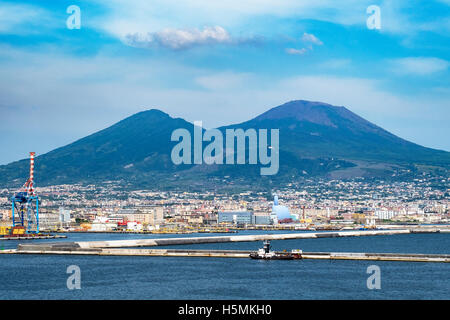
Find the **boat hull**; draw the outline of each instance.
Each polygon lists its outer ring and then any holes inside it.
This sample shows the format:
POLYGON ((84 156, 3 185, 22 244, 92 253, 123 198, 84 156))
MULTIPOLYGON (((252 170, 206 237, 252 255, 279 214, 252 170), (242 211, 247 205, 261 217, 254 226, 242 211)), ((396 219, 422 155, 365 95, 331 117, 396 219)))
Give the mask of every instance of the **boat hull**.
POLYGON ((251 255, 250 253, 250 258, 254 259, 265 260, 288 260, 299 259, 299 257, 297 257, 291 254, 282 254, 271 256, 263 256, 259 255, 256 253, 252 253, 251 255))

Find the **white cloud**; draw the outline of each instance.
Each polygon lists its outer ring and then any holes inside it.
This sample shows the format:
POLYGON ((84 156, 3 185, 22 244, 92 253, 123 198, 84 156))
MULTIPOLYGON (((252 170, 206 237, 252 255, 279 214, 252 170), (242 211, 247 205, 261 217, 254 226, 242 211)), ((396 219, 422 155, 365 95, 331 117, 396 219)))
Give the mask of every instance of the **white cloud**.
MULTIPOLYGON (((83 20, 83 25, 103 30, 123 40, 126 35, 142 35, 158 33, 165 29, 182 30, 208 25, 219 25, 231 32, 243 32, 250 22, 254 23, 256 17, 260 17, 263 26, 267 20, 263 18, 269 16, 281 18, 312 19, 347 25, 357 25, 364 26, 367 18, 366 9, 369 5, 373 4, 373 0, 350 0, 343 2, 338 2, 334 0, 243 0, 216 1, 206 0, 129 0, 125 2, 120 0, 95 0, 104 7, 104 14, 92 17, 83 20)), ((50 27, 55 27, 63 22, 53 17, 53 13, 33 5, 27 5, 1 1, 0 6, 0 32, 43 32, 50 27), (28 28, 19 28, 25 23, 28 28)), ((382 15, 382 32, 389 32, 405 34, 411 34, 418 30, 447 33, 450 27, 449 18, 443 18, 419 22, 410 13, 410 3, 401 1, 383 1, 381 5, 382 15)), ((449 0, 439 0, 445 4, 449 0)))
POLYGON ((231 38, 227 31, 222 27, 217 26, 213 27, 206 27, 201 30, 195 29, 188 30, 176 29, 165 29, 159 32, 143 34, 135 33, 137 34, 129 34, 125 37, 125 41, 128 45, 142 47, 140 46, 147 47, 152 46, 156 44, 165 47, 172 49, 183 49, 197 45, 201 45, 223 43, 231 43, 231 38))
MULTIPOLYGON (((125 2, 118 0, 95 0, 101 3, 109 9, 109 13, 97 21, 97 25, 122 39, 127 34, 154 32, 166 28, 174 28, 183 29, 187 26, 197 27, 201 25, 220 25, 226 27, 230 31, 242 31, 249 23, 253 23, 257 17, 261 17, 261 22, 264 26, 267 21, 266 16, 281 18, 294 18, 300 20, 320 20, 350 26, 357 25, 365 27, 368 16, 366 12, 367 7, 374 4, 372 0, 348 0, 344 1, 328 0, 234 0, 222 1, 200 0, 129 0, 125 2)), ((408 1, 399 1, 385 0, 380 3, 382 24, 381 32, 401 34, 413 34, 417 31, 424 30, 441 33, 448 32, 450 26, 446 18, 435 19, 419 22, 411 7, 419 4, 408 1)), ((446 3, 450 0, 439 0, 446 3)))
POLYGON ((448 61, 441 59, 433 57, 408 57, 406 58, 394 59, 389 61, 393 71, 399 74, 427 75, 447 70, 450 65, 448 61))
POLYGON ((122 39, 128 34, 156 32, 166 28, 183 29, 187 27, 197 27, 205 25, 221 25, 231 32, 244 32, 250 23, 254 29, 258 17, 260 17, 259 23, 263 25, 260 29, 267 28, 267 16, 279 18, 314 19, 348 25, 365 24, 365 10, 371 2, 370 0, 350 0, 343 2, 337 2, 333 0, 243 0, 216 1, 206 0, 130 0, 125 2, 118 0, 96 0, 109 9, 106 14, 95 21, 96 26, 122 39))
POLYGON ((307 51, 308 50, 304 48, 300 49, 291 48, 287 48, 286 51, 286 53, 293 55, 302 55, 306 53, 307 51))
POLYGON ((49 27, 54 25, 54 21, 49 12, 41 8, 30 5, 8 3, 0 2, 0 33, 15 34, 26 34, 44 32, 49 27), (39 26, 39 28, 35 27, 39 26))
POLYGON ((312 34, 304 33, 302 37, 302 41, 310 43, 317 45, 323 45, 323 42, 316 37, 316 36, 312 34))
POLYGON ((288 48, 285 50, 287 54, 294 55, 304 55, 308 50, 312 51, 313 49, 313 44, 316 45, 323 45, 323 42, 319 40, 316 36, 312 34, 304 33, 301 39, 304 42, 309 44, 307 48, 296 49, 294 48, 288 48))

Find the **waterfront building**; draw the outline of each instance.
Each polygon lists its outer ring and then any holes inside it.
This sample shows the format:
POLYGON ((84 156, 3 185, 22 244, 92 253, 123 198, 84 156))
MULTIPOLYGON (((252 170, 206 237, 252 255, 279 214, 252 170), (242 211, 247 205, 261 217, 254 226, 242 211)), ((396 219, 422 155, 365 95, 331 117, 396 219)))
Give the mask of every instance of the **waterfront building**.
POLYGON ((388 210, 376 210, 375 213, 376 218, 380 220, 387 220, 391 219, 399 214, 399 212, 398 211, 388 210))
POLYGON ((223 223, 244 224, 251 224, 252 222, 252 216, 253 216, 252 212, 246 211, 223 211, 218 213, 218 223, 223 223))
POLYGON ((145 206, 134 208, 121 209, 117 212, 116 216, 123 218, 123 221, 133 221, 141 223, 148 225, 158 225, 164 223, 163 207, 151 206, 145 206))
POLYGON ((64 207, 60 207, 59 210, 59 221, 62 223, 70 223, 71 219, 71 211, 63 208, 64 207))
POLYGON ((60 217, 59 212, 47 211, 43 210, 39 212, 39 217, 40 229, 44 230, 47 229, 51 229, 56 228, 60 226, 60 217))
POLYGON ((266 213, 254 213, 252 217, 252 224, 259 225, 267 225, 271 224, 271 222, 270 215, 266 213))

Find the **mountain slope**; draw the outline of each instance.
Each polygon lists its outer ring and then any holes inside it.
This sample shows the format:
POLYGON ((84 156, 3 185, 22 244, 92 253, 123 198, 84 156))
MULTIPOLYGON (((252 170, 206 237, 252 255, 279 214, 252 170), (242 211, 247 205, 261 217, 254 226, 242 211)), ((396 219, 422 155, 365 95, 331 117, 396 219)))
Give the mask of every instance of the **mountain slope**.
MULTIPOLYGON (((179 142, 170 142, 171 133, 178 128, 185 128, 193 135, 193 124, 179 118, 173 118, 161 111, 153 109, 135 114, 105 129, 36 158, 36 172, 35 177, 37 185, 60 184, 82 182, 97 183, 110 180, 119 180, 132 184, 149 187, 173 185, 179 187, 194 185, 215 187, 224 176, 230 176, 233 181, 239 181, 250 185, 259 180, 284 182, 303 176, 351 177, 356 176, 383 176, 390 175, 399 168, 414 169, 417 164, 441 167, 447 170, 450 166, 450 153, 423 147, 400 138, 358 116, 344 107, 337 107, 323 103, 298 100, 273 108, 249 121, 220 128, 223 132, 228 128, 280 129, 280 170, 276 176, 261 177, 259 173, 260 165, 174 165, 170 157, 173 146, 179 142)), ((22 160, 0 167, 0 186, 21 185, 28 177, 28 160, 22 160)))
MULTIPOLYGON (((175 166, 171 161, 170 156, 171 150, 175 142, 170 141, 172 131, 178 128, 185 128, 192 133, 193 125, 183 119, 173 118, 161 111, 152 109, 131 116, 105 129, 36 158, 35 180, 39 183, 72 183, 82 181, 93 181, 97 179, 101 181, 143 176, 156 172, 158 173, 186 169, 187 166, 175 166)), ((28 160, 22 160, 0 167, 0 181, 4 183, 18 179, 19 182, 28 176, 28 160)))
POLYGON ((251 120, 238 124, 221 128, 280 128, 280 149, 302 157, 335 157, 347 159, 378 161, 394 163, 418 163, 438 165, 450 165, 450 153, 423 147, 400 138, 358 116, 344 107, 338 107, 323 103, 298 100, 289 102, 277 107, 273 108, 251 120))

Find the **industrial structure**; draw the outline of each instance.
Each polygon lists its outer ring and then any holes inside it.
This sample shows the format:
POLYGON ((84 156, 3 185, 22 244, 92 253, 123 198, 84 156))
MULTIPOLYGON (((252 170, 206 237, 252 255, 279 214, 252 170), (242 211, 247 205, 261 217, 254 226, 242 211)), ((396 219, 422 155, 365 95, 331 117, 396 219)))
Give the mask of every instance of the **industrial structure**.
POLYGON ((38 234, 39 232, 39 199, 34 189, 34 160, 35 152, 30 152, 30 166, 29 177, 21 189, 18 190, 11 199, 12 201, 12 218, 13 228, 22 227, 27 234, 33 233, 38 234))
POLYGON ((289 208, 285 206, 279 204, 278 196, 274 194, 274 199, 272 209, 271 218, 275 223, 276 224, 281 221, 287 219, 291 219, 292 217, 290 213, 289 208))

